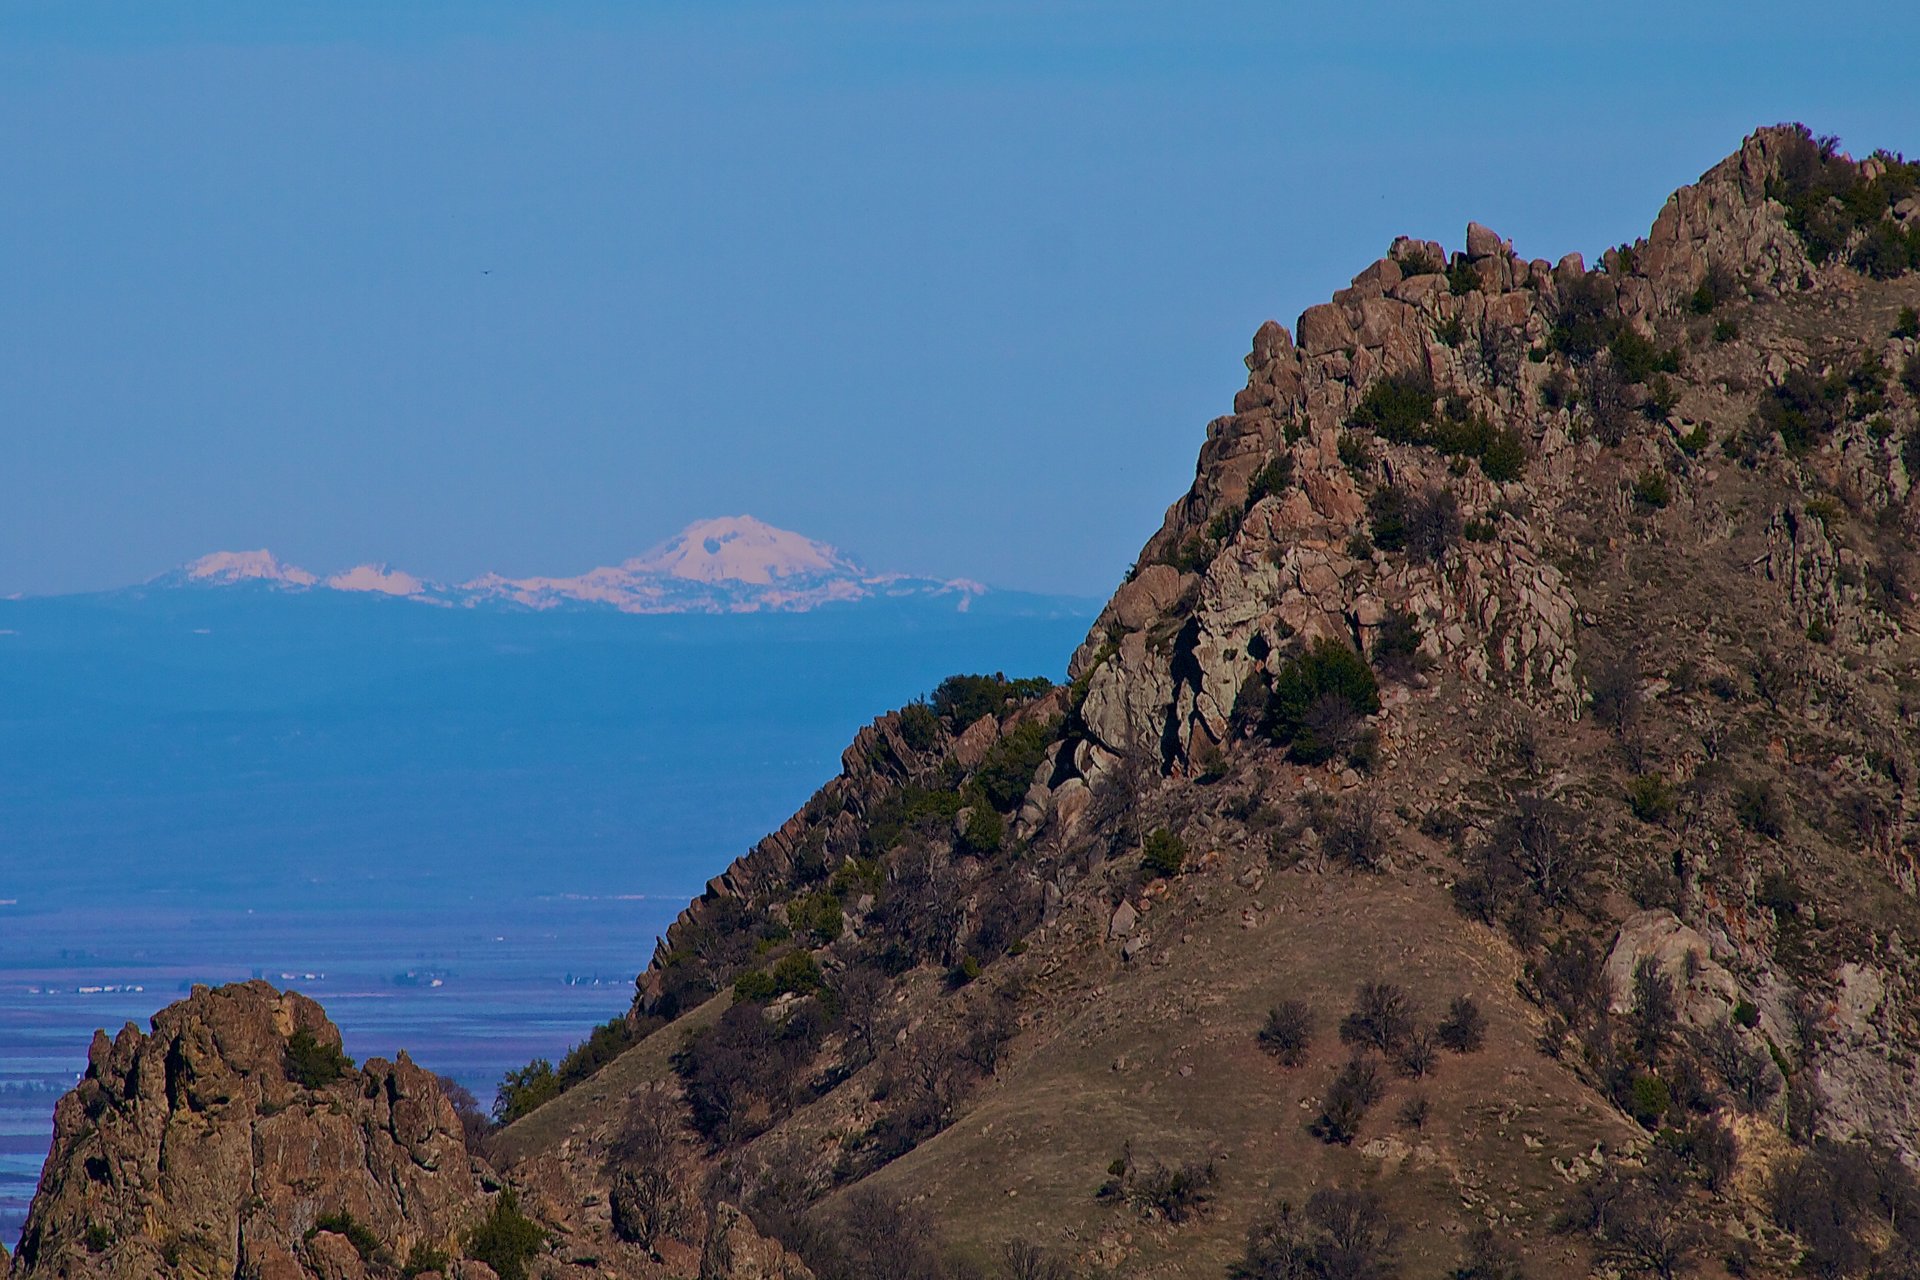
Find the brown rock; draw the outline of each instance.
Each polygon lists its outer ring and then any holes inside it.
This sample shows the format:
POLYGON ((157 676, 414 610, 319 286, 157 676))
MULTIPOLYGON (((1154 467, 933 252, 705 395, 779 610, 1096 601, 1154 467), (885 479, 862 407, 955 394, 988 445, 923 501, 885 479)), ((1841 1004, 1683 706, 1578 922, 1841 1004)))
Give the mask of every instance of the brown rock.
POLYGON ((1331 303, 1312 306, 1302 313, 1297 326, 1301 344, 1309 355, 1319 355, 1339 349, 1351 348, 1354 344, 1354 333, 1343 309, 1331 303))
POLYGON ((258 981, 210 990, 204 987, 156 1015, 147 1036, 129 1025, 111 1044, 96 1036, 86 1078, 56 1106, 54 1142, 25 1229, 13 1280, 74 1273, 111 1278, 151 1275, 164 1247, 191 1251, 202 1270, 276 1277, 321 1276, 329 1280, 363 1280, 365 1267, 351 1243, 331 1232, 304 1236, 322 1214, 348 1213, 401 1258, 416 1242, 447 1242, 476 1214, 480 1196, 458 1118, 432 1076, 402 1055, 395 1064, 375 1059, 308 1087, 291 1077, 288 1037, 305 1031, 322 1050, 339 1050, 340 1034, 314 1001, 258 981), (105 1228, 116 1243, 106 1253, 89 1257, 85 1241, 90 1228, 105 1228))
POLYGON ((1126 630, 1133 631, 1145 628, 1161 617, 1181 596, 1184 586, 1183 578, 1179 571, 1167 564, 1153 564, 1147 566, 1115 593, 1111 607, 1112 619, 1126 630))
POLYGON ((1293 337, 1284 326, 1271 319, 1262 324, 1254 336, 1251 353, 1246 362, 1250 370, 1260 368, 1276 360, 1290 357, 1294 351, 1293 337))
POLYGON ((1501 255, 1510 250, 1496 233, 1478 222, 1469 222, 1466 234, 1466 251, 1469 257, 1476 260, 1501 255))
POLYGON ((1373 285, 1384 291, 1399 283, 1402 278, 1401 268, 1397 262, 1390 258, 1376 261, 1351 279, 1354 286, 1373 285))
POLYGON ((776 1243, 763 1237, 740 1210, 731 1204, 720 1203, 713 1212, 700 1261, 699 1280, 813 1280, 813 1274, 803 1263, 776 1243))

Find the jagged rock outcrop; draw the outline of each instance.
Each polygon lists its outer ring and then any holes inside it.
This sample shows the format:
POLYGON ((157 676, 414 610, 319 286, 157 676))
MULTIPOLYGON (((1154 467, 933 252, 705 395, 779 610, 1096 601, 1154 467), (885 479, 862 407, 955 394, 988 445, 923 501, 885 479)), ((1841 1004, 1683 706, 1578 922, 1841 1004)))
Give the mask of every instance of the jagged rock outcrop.
POLYGON ((343 1232, 316 1229, 323 1219, 359 1224, 393 1266, 417 1247, 456 1249, 458 1233, 482 1213, 485 1200, 456 1115, 433 1076, 403 1055, 394 1063, 376 1059, 323 1080, 341 1036, 316 1002, 258 981, 210 990, 204 987, 156 1014, 148 1034, 129 1024, 112 1040, 97 1032, 85 1078, 56 1108, 54 1141, 12 1271, 15 1280, 49 1277, 241 1276, 273 1280, 360 1280, 370 1262, 343 1232), (296 1078, 288 1056, 295 1037, 315 1055, 306 1084, 296 1078))
POLYGON ((1221 743, 1239 690, 1286 636, 1331 634, 1360 644, 1383 603, 1410 609, 1426 628, 1430 652, 1482 680, 1510 683, 1524 696, 1571 714, 1580 699, 1572 599, 1532 520, 1500 518, 1488 542, 1466 546, 1445 564, 1405 568, 1383 580, 1349 546, 1366 528, 1366 496, 1340 460, 1341 431, 1372 381, 1392 373, 1420 375, 1494 427, 1519 432, 1531 457, 1526 486, 1449 473, 1413 448, 1391 447, 1383 463, 1389 481, 1411 489, 1451 483, 1463 504, 1486 508, 1522 501, 1548 507, 1584 479, 1572 413, 1540 412, 1550 367, 1538 357, 1576 292, 1603 317, 1643 328, 1681 311, 1714 271, 1756 296, 1779 296, 1817 273, 1766 190, 1792 129, 1760 130, 1694 185, 1675 193, 1630 257, 1610 249, 1604 273, 1587 273, 1576 254, 1554 264, 1520 259, 1498 235, 1475 222, 1450 271, 1440 245, 1403 238, 1331 300, 1300 315, 1294 336, 1271 320, 1256 334, 1234 414, 1210 423, 1193 486, 1146 545, 1138 577, 1118 591, 1069 668, 1087 683, 1087 723, 1094 739, 1108 753, 1146 752, 1171 769, 1191 762, 1198 742, 1221 743), (1284 459, 1300 482, 1287 492, 1248 499, 1255 474, 1276 459, 1284 459), (1180 574, 1168 562, 1193 563, 1207 553, 1203 574, 1180 574))

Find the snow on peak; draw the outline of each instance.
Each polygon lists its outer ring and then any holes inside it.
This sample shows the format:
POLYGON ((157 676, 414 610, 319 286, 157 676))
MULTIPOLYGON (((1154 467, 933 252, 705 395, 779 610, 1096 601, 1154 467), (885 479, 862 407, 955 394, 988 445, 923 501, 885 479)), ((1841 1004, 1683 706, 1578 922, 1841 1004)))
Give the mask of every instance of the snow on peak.
POLYGON ((215 584, 228 584, 246 581, 263 581, 289 586, 307 587, 314 585, 317 580, 313 574, 296 566, 282 564, 265 548, 259 550, 234 552, 230 551, 216 552, 193 561, 183 570, 188 581, 215 584))
POLYGON ((872 573, 834 547, 745 515, 698 520, 641 556, 568 577, 507 577, 491 572, 454 587, 427 581, 383 563, 366 563, 319 578, 303 569, 279 563, 267 550, 214 553, 154 582, 208 586, 263 582, 287 589, 312 588, 406 599, 445 608, 504 604, 537 610, 600 606, 630 613, 800 612, 835 603, 920 596, 947 599, 961 612, 987 588, 967 580, 941 581, 894 573, 872 573))
POLYGON ((412 596, 422 594, 427 586, 421 579, 402 571, 392 570, 387 565, 366 563, 331 575, 324 580, 325 587, 340 591, 376 593, 394 596, 412 596))
POLYGON ((861 574, 860 566, 831 546, 773 526, 747 515, 706 519, 694 522, 672 538, 620 567, 629 573, 658 575, 707 583, 734 582, 768 586, 779 579, 801 576, 861 574))

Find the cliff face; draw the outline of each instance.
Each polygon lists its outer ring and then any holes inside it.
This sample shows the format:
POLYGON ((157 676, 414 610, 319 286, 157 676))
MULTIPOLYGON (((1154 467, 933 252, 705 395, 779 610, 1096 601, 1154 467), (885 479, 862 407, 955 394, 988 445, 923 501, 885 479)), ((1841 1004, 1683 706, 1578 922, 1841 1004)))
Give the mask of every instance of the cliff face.
MULTIPOLYGON (((1404 237, 1330 302, 1257 332, 1233 413, 1209 424, 1195 475, 1072 660, 1068 688, 965 681, 865 728, 809 805, 715 880, 667 932, 637 987, 631 1049, 493 1138, 489 1156, 549 1232, 543 1274, 947 1276, 933 1234, 1008 1275, 1328 1274, 1335 1246, 1426 1273, 1508 1276, 1516 1253, 1545 1274, 1616 1270, 1900 1275, 1920 1254, 1920 1095, 1913 727, 1920 655, 1911 635, 1920 509, 1920 169, 1886 155, 1855 162, 1794 128, 1761 130, 1601 262, 1522 260, 1492 231, 1470 224, 1463 252, 1404 237)), ((267 1041, 217 1099, 170 1086, 174 1032, 97 1047, 92 1075, 69 1100, 17 1274, 148 1257, 204 1215, 217 1265, 316 1264, 305 1230, 336 1202, 409 1249, 482 1203, 440 1163, 425 1190, 403 1194, 374 1139, 344 1147, 321 1194, 168 1192, 166 1159, 123 1192, 88 1161, 125 1110, 153 1152, 173 1125, 221 1151, 251 1133, 253 1182, 317 1185, 257 1137, 288 1106, 348 1114, 371 1135, 390 1084, 291 1092, 267 1041), (160 1093, 119 1085, 144 1044, 160 1093)))
POLYGON ((348 1069, 336 1061, 340 1035, 314 1001, 257 982, 194 994, 158 1014, 148 1035, 129 1024, 112 1040, 97 1032, 86 1077, 56 1108, 54 1141, 13 1269, 16 1277, 251 1276, 283 1280, 315 1275, 339 1280, 366 1275, 369 1265, 399 1265, 419 1246, 443 1251, 456 1246, 458 1231, 478 1218, 486 1203, 457 1118, 432 1075, 405 1058, 348 1069), (344 1229, 347 1218, 369 1232, 378 1249, 364 1259, 344 1229), (314 1230, 329 1221, 341 1230, 314 1230))
POLYGON ((1571 718, 1581 706, 1575 596, 1549 550, 1557 532, 1550 517, 1596 479, 1575 406, 1543 413, 1548 384, 1569 371, 1565 358, 1538 359, 1576 288, 1600 319, 1648 331, 1683 312, 1712 269, 1735 279, 1753 299, 1777 299, 1818 274, 1765 192, 1786 133, 1764 130, 1667 204, 1623 271, 1620 250, 1609 251, 1605 270, 1590 275, 1576 254, 1553 263, 1516 257, 1509 244, 1476 223, 1450 276, 1440 244, 1402 239, 1329 302, 1306 309, 1293 334, 1271 321, 1256 335, 1234 414, 1209 424, 1194 482, 1141 553, 1138 573, 1117 592, 1069 670, 1088 682, 1086 717, 1095 775, 1115 757, 1141 751, 1173 770, 1228 739, 1231 711, 1249 676, 1294 636, 1331 636, 1369 648, 1387 607, 1409 607, 1425 629, 1429 655, 1571 718), (1461 474, 1432 449, 1391 448, 1373 473, 1341 465, 1339 440, 1371 384, 1385 376, 1410 374, 1462 400, 1465 413, 1523 438, 1529 455, 1524 477, 1496 481, 1475 466, 1461 474), (1367 529, 1367 495, 1378 480, 1412 490, 1447 484, 1465 512, 1525 504, 1545 518, 1504 515, 1493 538, 1452 547, 1444 564, 1402 563, 1349 554, 1350 537, 1367 529), (1249 503, 1254 476, 1277 457, 1290 460, 1299 485, 1249 503), (1181 573, 1182 549, 1212 557, 1200 572, 1181 573), (1207 530, 1224 512, 1237 525, 1225 539, 1207 530), (1179 619, 1171 640, 1153 641, 1179 619))

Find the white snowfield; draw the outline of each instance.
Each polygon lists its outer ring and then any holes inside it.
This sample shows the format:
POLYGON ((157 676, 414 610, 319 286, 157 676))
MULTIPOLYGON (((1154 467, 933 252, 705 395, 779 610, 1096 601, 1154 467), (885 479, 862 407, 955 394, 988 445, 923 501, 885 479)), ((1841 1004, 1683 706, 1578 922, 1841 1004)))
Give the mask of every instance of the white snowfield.
POLYGON ((476 607, 492 604, 540 610, 597 605, 631 613, 803 612, 830 603, 903 596, 947 597, 961 612, 988 588, 966 579, 939 580, 870 571, 834 547, 745 515, 700 519, 640 556, 573 576, 509 578, 493 572, 454 586, 435 583, 382 564, 364 564, 323 577, 276 559, 269 551, 217 552, 155 579, 148 585, 217 587, 251 583, 289 591, 323 590, 381 594, 445 606, 476 607))

